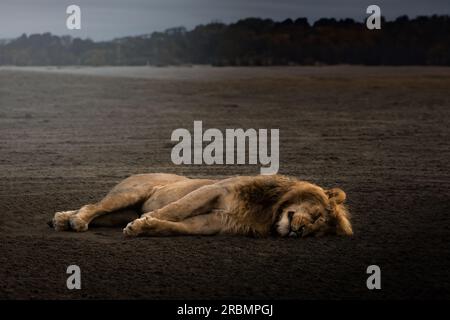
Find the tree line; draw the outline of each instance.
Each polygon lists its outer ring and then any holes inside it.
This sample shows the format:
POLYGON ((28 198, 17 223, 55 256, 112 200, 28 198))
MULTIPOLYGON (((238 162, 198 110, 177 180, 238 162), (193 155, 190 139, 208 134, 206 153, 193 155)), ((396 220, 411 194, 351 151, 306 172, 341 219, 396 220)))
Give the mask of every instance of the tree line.
POLYGON ((283 65, 347 64, 382 65, 450 65, 450 16, 446 15, 419 16, 413 19, 403 16, 391 21, 382 20, 382 28, 378 30, 368 30, 363 22, 359 22, 349 19, 321 18, 311 25, 306 18, 290 19, 279 22, 270 19, 248 18, 229 24, 214 22, 204 25, 200 25, 189 31, 182 27, 172 28, 165 31, 145 35, 120 38, 109 41, 95 42, 89 39, 73 38, 69 36, 58 36, 47 33, 41 34, 23 35, 15 39, 0 41, 0 65, 17 65, 21 66, 34 65, 158 65, 208 64, 219 66, 260 66, 283 65))

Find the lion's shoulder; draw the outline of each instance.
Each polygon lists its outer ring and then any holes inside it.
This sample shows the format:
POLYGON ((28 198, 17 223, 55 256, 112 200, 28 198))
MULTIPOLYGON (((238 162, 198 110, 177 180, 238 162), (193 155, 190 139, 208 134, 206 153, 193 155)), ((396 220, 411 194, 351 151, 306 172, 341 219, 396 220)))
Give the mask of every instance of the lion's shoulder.
POLYGON ((255 176, 237 183, 234 187, 237 198, 241 201, 253 206, 258 205, 268 208, 275 204, 297 181, 295 178, 279 175, 272 175, 270 176, 255 176))

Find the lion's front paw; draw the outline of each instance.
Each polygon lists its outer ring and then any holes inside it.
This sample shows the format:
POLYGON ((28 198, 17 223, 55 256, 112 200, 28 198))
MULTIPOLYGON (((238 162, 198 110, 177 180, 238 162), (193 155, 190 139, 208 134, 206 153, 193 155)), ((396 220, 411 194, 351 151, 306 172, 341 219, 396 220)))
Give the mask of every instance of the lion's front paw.
POLYGON ((138 235, 139 234, 136 228, 134 226, 133 228, 134 221, 133 221, 129 223, 128 223, 126 227, 123 230, 123 234, 127 237, 134 237, 138 235))
POLYGON ((141 233, 143 221, 146 218, 139 218, 141 219, 137 219, 127 224, 127 225, 123 230, 123 234, 128 237, 135 237, 139 235, 141 233))
POLYGON ((152 228, 153 222, 153 221, 158 219, 152 218, 147 216, 147 217, 140 218, 133 221, 129 223, 128 224, 123 230, 123 234, 128 237, 135 237, 140 235, 145 231, 152 228))
POLYGON ((77 232, 83 232, 88 230, 88 223, 87 223, 79 217, 76 215, 72 216, 71 216, 69 220, 69 224, 71 229, 77 232))
POLYGON ((57 231, 65 231, 70 229, 69 220, 71 216, 75 215, 77 211, 75 210, 71 210, 73 211, 68 211, 56 212, 52 220, 49 224, 52 227, 57 231))

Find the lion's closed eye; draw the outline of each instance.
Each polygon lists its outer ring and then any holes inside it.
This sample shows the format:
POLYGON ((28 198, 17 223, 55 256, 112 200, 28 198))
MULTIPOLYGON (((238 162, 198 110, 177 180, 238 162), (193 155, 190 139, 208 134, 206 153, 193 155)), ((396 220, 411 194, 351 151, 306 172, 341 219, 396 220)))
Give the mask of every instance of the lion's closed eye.
POLYGON ((311 219, 311 222, 314 223, 320 218, 323 216, 323 215, 320 209, 318 208, 314 208, 311 213, 310 215, 311 219))
POLYGON ((312 215, 312 222, 313 224, 322 216, 320 214, 315 214, 317 215, 312 215))
POLYGON ((316 220, 321 216, 321 212, 319 208, 315 207, 311 210, 311 211, 310 215, 312 220, 316 220))

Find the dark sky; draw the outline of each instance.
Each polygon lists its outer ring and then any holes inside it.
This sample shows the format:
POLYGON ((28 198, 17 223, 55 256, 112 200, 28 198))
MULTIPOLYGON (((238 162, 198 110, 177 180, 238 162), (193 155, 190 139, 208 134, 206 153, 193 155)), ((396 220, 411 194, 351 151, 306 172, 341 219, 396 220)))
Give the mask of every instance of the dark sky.
POLYGON ((176 26, 184 26, 190 29, 196 25, 217 20, 228 23, 246 17, 261 17, 282 20, 289 18, 306 17, 312 22, 321 17, 331 17, 340 18, 349 17, 362 21, 366 16, 365 12, 368 5, 375 4, 380 6, 383 14, 388 20, 404 14, 414 17, 418 15, 441 14, 450 14, 450 0, 266 0, 0 0, 0 39, 16 37, 23 33, 40 33, 49 31, 57 35, 66 34, 85 38, 89 37, 96 40, 106 40, 116 37, 149 33, 176 26), (80 6, 82 11, 82 30, 72 31, 66 29, 66 7, 71 4, 76 4, 80 6))

